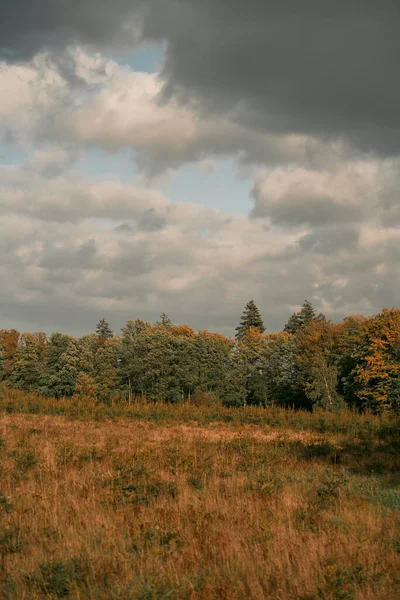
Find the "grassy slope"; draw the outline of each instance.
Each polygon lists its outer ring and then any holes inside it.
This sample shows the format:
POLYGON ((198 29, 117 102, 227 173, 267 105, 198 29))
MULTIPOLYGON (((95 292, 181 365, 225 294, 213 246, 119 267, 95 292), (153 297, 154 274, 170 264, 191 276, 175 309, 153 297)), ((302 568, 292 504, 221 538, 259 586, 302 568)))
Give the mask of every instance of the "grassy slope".
POLYGON ((0 599, 27 599, 64 597, 97 599, 208 598, 257 598, 317 600, 394 599, 400 596, 400 489, 399 485, 400 447, 399 423, 369 416, 292 413, 288 411, 251 409, 229 410, 218 407, 139 405, 127 408, 45 401, 34 395, 10 392, 0 396, 0 599))

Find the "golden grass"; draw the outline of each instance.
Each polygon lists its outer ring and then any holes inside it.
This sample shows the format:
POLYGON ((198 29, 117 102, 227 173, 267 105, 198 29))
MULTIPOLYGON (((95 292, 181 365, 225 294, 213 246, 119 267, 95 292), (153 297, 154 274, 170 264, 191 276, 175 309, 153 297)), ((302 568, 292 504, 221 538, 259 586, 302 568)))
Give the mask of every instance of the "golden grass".
POLYGON ((2 413, 0 430, 0 598, 16 600, 46 598, 99 599, 246 599, 307 600, 396 599, 400 596, 399 441, 398 432, 368 438, 341 431, 322 434, 316 431, 249 423, 209 423, 173 421, 174 406, 169 408, 169 423, 118 417, 111 421, 79 420, 63 416, 2 413))

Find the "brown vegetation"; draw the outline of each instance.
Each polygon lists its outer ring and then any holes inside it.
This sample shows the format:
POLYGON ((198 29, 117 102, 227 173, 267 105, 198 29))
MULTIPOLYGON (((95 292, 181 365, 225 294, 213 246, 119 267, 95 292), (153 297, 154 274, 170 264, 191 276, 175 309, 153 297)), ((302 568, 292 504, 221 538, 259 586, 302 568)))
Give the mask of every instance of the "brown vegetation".
POLYGON ((326 413, 307 415, 296 413, 302 427, 294 427, 296 412, 270 409, 231 409, 232 422, 224 422, 225 409, 218 415, 213 407, 134 405, 134 418, 118 416, 103 422, 98 420, 102 407, 86 406, 87 414, 93 409, 93 419, 68 416, 66 401, 64 416, 50 415, 55 405, 36 396, 29 398, 29 411, 43 414, 11 414, 10 401, 22 402, 22 392, 0 399, 0 598, 13 600, 49 598, 97 599, 245 599, 308 600, 395 599, 400 595, 399 440, 398 423, 371 416, 348 415, 349 429, 343 416, 327 415, 325 433, 317 430, 326 413), (190 409, 193 419, 185 418, 190 409))

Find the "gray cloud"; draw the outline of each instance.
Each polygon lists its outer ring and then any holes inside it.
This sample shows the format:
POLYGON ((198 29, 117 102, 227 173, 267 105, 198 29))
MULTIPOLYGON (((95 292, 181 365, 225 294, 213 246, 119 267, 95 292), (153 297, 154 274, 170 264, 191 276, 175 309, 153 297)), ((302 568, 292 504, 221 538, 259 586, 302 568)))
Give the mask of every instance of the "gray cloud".
POLYGON ((138 223, 138 227, 140 230, 149 232, 154 231, 158 231, 164 228, 167 224, 167 220, 162 216, 157 213, 154 208, 148 208, 143 214, 138 223))
POLYGON ((0 7, 2 17, 0 21, 0 40, 3 57, 9 60, 25 60, 30 58, 36 53, 46 48, 59 48, 71 43, 81 43, 102 46, 118 42, 119 45, 133 40, 138 21, 134 11, 135 2, 131 0, 115 0, 111 3, 106 0, 55 0, 50 2, 46 0, 37 0, 33 3, 29 0, 17 0, 11 3, 7 0, 1 0, 0 7))
POLYGON ((334 7, 314 2, 266 2, 251 0, 244 4, 235 0, 196 2, 188 2, 180 20, 180 2, 166 3, 165 12, 155 10, 146 23, 150 35, 167 36, 169 46, 163 74, 166 82, 165 95, 176 95, 186 102, 196 99, 206 111, 221 111, 234 110, 237 122, 269 131, 312 134, 325 138, 345 137, 364 149, 388 154, 397 153, 400 147, 400 120, 397 108, 400 98, 400 83, 396 75, 397 57, 400 53, 400 10, 396 1, 368 1, 361 4, 356 0, 336 2, 334 7))
MULTIPOLYGON (((75 189, 81 209, 73 219, 59 219, 59 213, 26 212, 10 198, 7 210, 3 210, 0 244, 0 277, 8 284, 0 287, 0 314, 4 326, 51 331, 63 328, 74 333, 90 331, 103 314, 111 316, 113 328, 119 328, 129 317, 155 320, 163 309, 179 322, 188 322, 195 327, 216 329, 232 335, 245 302, 252 296, 257 301, 270 331, 282 327, 289 315, 306 297, 333 318, 340 318, 349 312, 373 312, 396 302, 396 292, 400 275, 399 264, 400 231, 394 227, 386 228, 380 222, 379 213, 373 212, 360 223, 312 224, 301 225, 300 229, 267 225, 264 218, 235 217, 196 205, 166 202, 157 211, 151 206, 152 196, 148 195, 148 204, 124 211, 124 221, 120 220, 119 198, 129 198, 132 186, 120 184, 115 190, 116 213, 109 212, 106 220, 95 217, 103 214, 104 198, 96 194, 88 195, 87 189, 107 189, 111 182, 82 178, 75 181, 75 189)), ((13 169, 12 178, 22 195, 29 190, 40 205, 40 190, 49 180, 43 174, 42 161, 32 161, 42 173, 27 172, 24 166, 13 169), (32 179, 36 185, 32 193, 32 179)), ((51 184, 58 182, 60 194, 71 167, 67 167, 63 177, 50 179, 51 184)))
POLYGON ((339 207, 331 197, 327 196, 309 196, 293 193, 293 194, 281 197, 279 202, 273 203, 269 206, 267 202, 260 204, 256 194, 256 207, 253 213, 254 217, 269 216, 273 224, 292 226, 305 225, 317 226, 326 223, 339 222, 358 221, 362 216, 361 208, 348 205, 339 207))
POLYGON ((351 251, 357 251, 357 246, 359 238, 358 228, 353 225, 343 225, 339 227, 336 225, 316 229, 302 236, 298 241, 299 249, 304 252, 308 252, 312 254, 316 254, 331 255, 343 249, 351 251))
POLYGON ((398 158, 389 160, 376 160, 370 159, 356 160, 349 158, 341 163, 317 169, 308 167, 283 167, 264 171, 258 178, 252 190, 254 202, 253 217, 268 217, 272 224, 288 227, 308 226, 315 228, 334 223, 339 227, 346 228, 346 224, 354 224, 376 220, 385 228, 397 225, 399 216, 397 190, 400 184, 400 162, 398 158))
POLYGON ((114 315, 112 326, 117 329, 127 318, 155 319, 164 309, 174 319, 231 333, 249 296, 258 302, 269 330, 278 329, 306 297, 330 316, 338 319, 350 312, 373 312, 398 302, 400 251, 399 213, 400 87, 396 64, 400 49, 398 2, 342 0, 323 7, 318 1, 210 0, 104 0, 15 2, 3 2, 0 29, 2 98, 0 104, 1 141, 17 148, 33 142, 39 148, 22 167, 0 167, 2 234, 0 238, 0 278, 8 284, 0 287, 0 315, 5 325, 48 330, 87 331, 103 314, 114 315), (255 179, 252 195, 254 208, 251 218, 237 217, 188 203, 175 203, 151 186, 151 177, 136 184, 80 176, 72 167, 80 150, 94 145, 113 151, 131 147, 142 171, 152 175, 212 156, 233 156, 255 179), (103 55, 111 50, 118 52, 143 40, 166 41, 167 54, 161 77, 130 72, 103 55))
POLYGON ((167 57, 163 71, 165 97, 174 96, 207 112, 231 112, 233 119, 240 124, 270 132, 314 135, 323 139, 346 137, 363 149, 388 154, 398 153, 400 146, 400 82, 397 76, 397 58, 400 53, 400 8, 395 0, 340 1, 323 7, 315 0, 299 3, 294 0, 274 1, 250 0, 244 4, 238 0, 151 0, 82 1, 60 2, 17 0, 11 3, 3 0, 0 39, 9 59, 31 57, 37 50, 65 43, 87 43, 103 49, 109 44, 125 45, 140 40, 167 41, 167 57))

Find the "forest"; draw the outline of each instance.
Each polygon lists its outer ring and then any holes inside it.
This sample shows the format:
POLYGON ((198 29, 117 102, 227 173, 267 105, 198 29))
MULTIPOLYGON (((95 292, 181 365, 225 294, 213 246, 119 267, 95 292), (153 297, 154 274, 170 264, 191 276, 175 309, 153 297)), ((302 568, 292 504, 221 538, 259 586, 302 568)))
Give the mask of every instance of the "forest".
POLYGON ((244 310, 234 338, 204 330, 196 331, 187 325, 174 325, 164 312, 155 324, 138 319, 128 321, 119 335, 114 334, 106 320, 99 321, 95 332, 78 338, 62 333, 21 333, 13 329, 0 329, 0 387, 39 393, 48 397, 83 399, 108 404, 119 402, 133 403, 137 398, 153 401, 205 403, 221 402, 225 406, 279 406, 310 410, 321 408, 336 412, 346 408, 383 414, 400 414, 400 309, 385 309, 373 316, 352 315, 336 324, 317 312, 309 301, 305 301, 300 311, 292 315, 280 333, 267 333, 261 314, 254 301, 249 301, 244 310))

